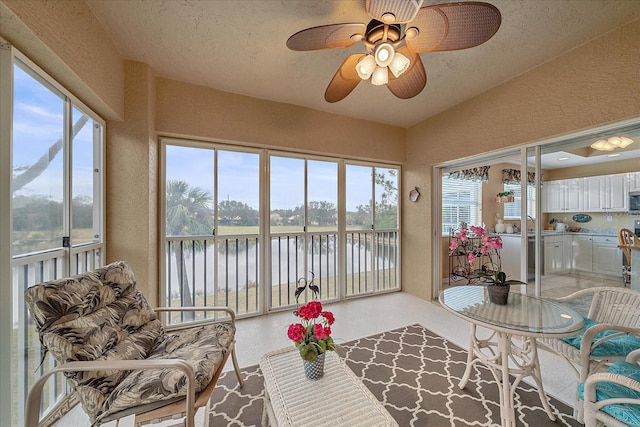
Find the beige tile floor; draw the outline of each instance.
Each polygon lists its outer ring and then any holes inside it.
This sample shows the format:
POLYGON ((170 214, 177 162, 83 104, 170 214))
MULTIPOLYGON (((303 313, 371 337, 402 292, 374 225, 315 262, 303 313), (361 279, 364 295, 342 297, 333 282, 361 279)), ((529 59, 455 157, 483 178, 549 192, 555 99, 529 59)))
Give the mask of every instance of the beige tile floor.
POLYGON ((551 276, 546 276, 542 278, 542 297, 553 298, 564 296, 582 289, 601 286, 624 286, 622 276, 618 277, 606 276, 600 276, 589 274, 570 273, 551 276))
MULTIPOLYGON (((334 313, 336 320, 333 330, 334 339, 339 343, 411 324, 418 323, 464 348, 468 346, 469 324, 447 312, 435 302, 429 302, 403 292, 392 293, 331 304, 325 307, 334 313)), ((291 310, 248 319, 240 319, 237 324, 237 355, 240 366, 245 367, 257 364, 262 354, 282 347, 293 346, 286 335, 287 326, 295 320, 291 310)), ((541 369, 545 392, 569 404, 573 403, 576 380, 568 364, 562 359, 545 351, 540 351, 541 369)), ((89 426, 88 420, 80 408, 76 408, 56 425, 61 426, 89 426)), ((133 425, 129 419, 119 425, 133 425)), ((231 362, 227 362, 226 370, 232 369, 231 362)))

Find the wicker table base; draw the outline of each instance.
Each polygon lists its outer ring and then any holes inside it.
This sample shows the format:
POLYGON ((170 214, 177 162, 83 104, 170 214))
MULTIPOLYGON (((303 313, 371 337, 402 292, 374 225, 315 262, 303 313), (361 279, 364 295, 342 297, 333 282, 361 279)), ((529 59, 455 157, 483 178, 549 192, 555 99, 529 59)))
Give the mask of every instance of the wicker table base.
POLYGON ((317 380, 310 380, 305 377, 302 360, 296 348, 286 348, 263 355, 259 363, 264 376, 265 396, 263 418, 263 425, 282 426, 320 425, 345 426, 394 426, 398 425, 383 406, 334 352, 327 352, 323 377, 317 380))

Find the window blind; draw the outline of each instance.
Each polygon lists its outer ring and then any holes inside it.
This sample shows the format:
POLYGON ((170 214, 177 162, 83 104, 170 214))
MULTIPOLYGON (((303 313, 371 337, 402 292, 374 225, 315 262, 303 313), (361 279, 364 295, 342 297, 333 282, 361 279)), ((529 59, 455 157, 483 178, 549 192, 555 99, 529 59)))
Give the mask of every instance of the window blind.
POLYGON ((447 175, 444 175, 442 181, 442 235, 448 234, 450 230, 459 228, 460 222, 465 222, 470 225, 481 225, 481 182, 464 179, 453 178, 447 175))
MULTIPOLYGON (((521 192, 521 186, 518 182, 517 184, 504 184, 504 191, 514 191, 514 203, 504 203, 504 218, 509 219, 520 218, 521 212, 522 195, 521 192)), ((535 218, 535 194, 534 187, 528 184, 527 189, 527 194, 526 196, 528 201, 527 208, 527 214, 535 218)))

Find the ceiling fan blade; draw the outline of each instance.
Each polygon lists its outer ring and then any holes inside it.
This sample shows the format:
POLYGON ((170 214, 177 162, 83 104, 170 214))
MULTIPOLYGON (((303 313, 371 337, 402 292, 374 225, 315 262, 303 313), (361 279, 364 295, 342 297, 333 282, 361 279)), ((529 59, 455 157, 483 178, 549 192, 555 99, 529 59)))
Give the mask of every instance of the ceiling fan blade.
POLYGON ((343 48, 351 46, 361 40, 366 30, 366 25, 362 23, 346 23, 342 24, 333 24, 309 28, 298 32, 289 37, 286 43, 289 49, 297 51, 304 51, 326 49, 343 48))
POLYGON ((361 80, 356 71, 356 66, 360 59, 367 55, 363 54, 353 54, 346 58, 342 64, 338 69, 336 73, 326 89, 325 96, 325 101, 332 103, 339 101, 343 99, 352 92, 361 80))
POLYGON ((418 28, 420 32, 417 37, 407 40, 407 45, 415 52, 438 52, 464 49, 480 45, 490 39, 497 31, 501 24, 501 15, 498 9, 491 4, 479 2, 464 2, 431 6, 421 8, 416 17, 409 25, 418 28))
POLYGON ((406 23, 414 19, 424 0, 366 0, 365 7, 368 14, 375 19, 382 22, 385 22, 383 15, 390 12, 393 16, 393 21, 387 23, 395 23, 397 24, 406 23))
POLYGON ((392 73, 389 73, 389 80, 387 84, 388 89, 397 97, 403 99, 409 99, 419 94, 426 85, 426 71, 419 55, 413 52, 405 46, 396 51, 401 53, 411 60, 411 66, 399 77, 395 78, 392 73))

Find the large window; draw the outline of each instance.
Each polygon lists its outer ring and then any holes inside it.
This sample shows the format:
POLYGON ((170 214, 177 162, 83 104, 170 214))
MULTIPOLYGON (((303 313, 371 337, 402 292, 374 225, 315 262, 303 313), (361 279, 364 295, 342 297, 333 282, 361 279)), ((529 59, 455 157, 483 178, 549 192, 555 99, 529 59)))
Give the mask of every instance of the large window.
POLYGON ((296 289, 311 281, 318 291, 317 297, 325 301, 339 299, 338 282, 338 161, 333 161, 276 155, 269 155, 269 192, 270 196, 269 211, 271 220, 270 229, 270 246, 268 256, 270 260, 270 308, 277 308, 294 304, 296 300, 302 303, 314 297, 308 287, 303 294, 296 295, 296 289))
POLYGON ((398 182, 398 169, 351 164, 346 164, 346 264, 345 275, 347 295, 356 295, 389 289, 399 288, 399 267, 398 182))
MULTIPOLYGON (((2 202, 10 206, 11 221, 0 221, 2 227, 10 231, 11 263, 11 270, 0 272, 3 283, 11 283, 11 298, 2 298, 1 310, 12 320, 1 325, 10 329, 11 345, 1 345, 2 359, 11 361, 11 370, 1 373, 4 384, 12 384, 0 391, 0 399, 11 402, 11 425, 24 425, 24 404, 29 388, 38 377, 55 366, 53 358, 48 356, 41 360, 41 346, 25 306, 23 295, 27 287, 46 281, 68 276, 101 266, 104 260, 103 215, 103 153, 104 122, 72 95, 19 53, 11 51, 16 56, 2 57, 3 71, 10 60, 12 73, 2 74, 2 83, 12 88, 11 131, 11 156, 1 158, 1 167, 12 170, 10 184, 2 189, 2 202)), ((62 376, 58 375, 48 382, 42 402, 42 411, 47 413, 67 395, 68 389, 62 376)))
POLYGON ((260 155, 256 152, 242 152, 203 146, 189 146, 173 143, 164 145, 165 171, 165 238, 166 242, 165 273, 165 296, 167 306, 197 306, 220 305, 232 307, 239 314, 254 313, 258 310, 259 226, 260 155))
POLYGON ((316 297, 324 301, 337 300, 346 297, 399 289, 399 207, 398 203, 399 169, 394 167, 347 163, 341 159, 249 149, 209 143, 197 143, 165 139, 163 146, 165 170, 165 292, 168 306, 225 304, 241 315, 250 315, 291 306, 316 297), (307 283, 306 291, 295 293, 307 283), (312 285, 318 295, 311 294, 312 285))
POLYGON ((459 228, 460 222, 464 222, 470 225, 481 225, 481 182, 467 179, 453 178, 446 175, 442 177, 442 235, 448 234, 451 230, 459 228))

